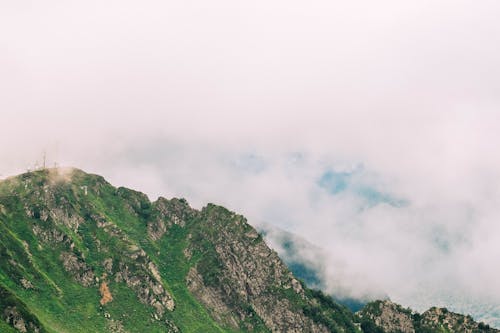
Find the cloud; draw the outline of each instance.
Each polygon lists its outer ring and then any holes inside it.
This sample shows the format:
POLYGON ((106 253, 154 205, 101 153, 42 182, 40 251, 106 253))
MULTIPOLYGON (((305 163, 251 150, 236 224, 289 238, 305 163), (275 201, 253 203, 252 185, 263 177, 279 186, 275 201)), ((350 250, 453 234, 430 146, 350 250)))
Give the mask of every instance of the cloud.
POLYGON ((299 234, 328 253, 318 262, 330 290, 360 295, 385 293, 406 305, 428 306, 437 300, 456 299, 457 292, 485 304, 500 300, 495 261, 498 256, 499 226, 500 159, 496 153, 500 135, 500 84, 499 1, 384 1, 380 2, 284 1, 147 1, 139 6, 135 2, 106 0, 74 3, 18 1, 0 6, 0 178, 32 168, 46 150, 49 164, 73 165, 105 176, 117 185, 125 185, 147 192, 152 199, 159 195, 185 197, 197 207, 214 201, 249 216, 252 223, 267 222, 299 234), (429 295, 416 297, 424 289, 429 295))
POLYGON ((356 196, 364 202, 359 208, 361 209, 371 207, 381 203, 385 203, 394 206, 401 206, 407 204, 405 200, 396 198, 387 193, 382 192, 367 182, 366 175, 362 167, 358 166, 356 169, 348 172, 344 171, 339 172, 330 170, 324 172, 317 182, 317 185, 327 191, 332 195, 336 195, 347 192, 351 195, 356 196))

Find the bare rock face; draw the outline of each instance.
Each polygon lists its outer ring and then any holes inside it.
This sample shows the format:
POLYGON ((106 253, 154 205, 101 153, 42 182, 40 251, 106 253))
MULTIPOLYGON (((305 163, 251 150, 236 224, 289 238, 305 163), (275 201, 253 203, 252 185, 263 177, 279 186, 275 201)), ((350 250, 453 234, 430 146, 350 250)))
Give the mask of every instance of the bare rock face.
POLYGON ((47 213, 56 224, 61 224, 69 228, 74 231, 77 231, 79 226, 84 222, 83 218, 80 216, 75 214, 71 214, 68 209, 53 208, 47 213))
POLYGON ((260 318, 266 327, 274 332, 329 332, 324 326, 315 323, 300 310, 294 309, 290 301, 284 294, 288 291, 292 293, 294 298, 309 302, 300 283, 292 275, 274 251, 267 246, 253 228, 248 225, 243 217, 216 206, 210 205, 201 212, 199 230, 216 230, 216 232, 194 233, 191 241, 193 252, 205 253, 206 257, 200 261, 196 267, 191 269, 186 280, 188 288, 202 303, 210 309, 213 316, 217 320, 237 329, 240 322, 246 321, 253 316, 260 318))
POLYGON ((82 260, 77 257, 74 253, 68 252, 64 252, 59 256, 65 270, 72 275, 74 279, 82 284, 83 286, 88 287, 94 285, 96 281, 96 277, 92 269, 82 260))
POLYGON ((454 333, 481 333, 479 332, 491 333, 500 332, 483 323, 477 323, 470 316, 466 316, 448 311, 447 309, 434 307, 421 314, 412 311, 404 308, 399 305, 386 300, 387 301, 378 301, 370 303, 362 310, 358 314, 362 322, 370 321, 379 329, 378 332, 397 333, 418 333, 422 332, 429 333, 439 333, 443 332, 454 333))
POLYGON ((153 205, 153 212, 151 221, 147 224, 148 235, 153 241, 159 240, 167 231, 174 224, 184 227, 186 225, 186 221, 196 215, 198 212, 189 206, 186 200, 182 199, 174 198, 170 200, 160 197, 153 205))
POLYGON ((24 317, 19 309, 15 306, 10 306, 5 308, 2 315, 2 319, 18 331, 22 333, 37 333, 41 332, 40 327, 35 323, 24 317))
POLYGON ((152 240, 156 241, 158 240, 166 233, 167 229, 167 223, 160 219, 158 219, 148 223, 147 227, 148 235, 152 240))
POLYGON ((433 307, 422 314, 421 321, 423 326, 435 329, 443 329, 449 332, 461 332, 465 333, 488 332, 499 332, 498 330, 488 327, 490 326, 483 323, 475 322, 472 317, 451 312, 444 308, 433 307))
POLYGON ((128 333, 124 328, 122 322, 117 320, 111 319, 109 319, 107 325, 108 331, 111 333, 128 333))
MULTIPOLYGON (((123 282, 135 292, 142 303, 152 306, 160 317, 164 315, 165 311, 173 311, 175 307, 174 301, 171 295, 166 291, 161 282, 161 280, 157 280, 158 276, 154 276, 159 273, 154 271, 150 272, 151 276, 143 269, 132 268, 125 264, 120 262, 118 270, 115 274, 115 282, 123 282)), ((146 266, 155 267, 153 263, 149 262, 146 266)))
POLYGON ((24 289, 34 289, 34 286, 31 281, 28 280, 24 278, 21 278, 20 282, 24 289))
POLYGON ((241 318, 227 305, 223 297, 217 288, 208 286, 203 282, 203 278, 199 273, 195 267, 192 267, 189 272, 186 278, 186 284, 193 295, 195 295, 198 300, 207 307, 212 310, 212 314, 215 320, 222 323, 226 323, 233 327, 238 327, 241 318))
POLYGON ((377 326, 382 328, 386 333, 415 333, 412 314, 410 310, 402 308, 400 305, 387 300, 385 301, 379 301, 371 304, 369 308, 364 309, 364 315, 371 319, 377 326))
POLYGON ((4 310, 3 317, 4 317, 6 322, 10 324, 16 329, 20 332, 24 332, 22 333, 28 332, 27 325, 27 324, 23 317, 21 316, 16 307, 8 307, 4 310))
POLYGON ((32 229, 34 234, 44 243, 48 244, 69 243, 71 239, 61 231, 55 228, 48 226, 41 226, 35 224, 32 229))

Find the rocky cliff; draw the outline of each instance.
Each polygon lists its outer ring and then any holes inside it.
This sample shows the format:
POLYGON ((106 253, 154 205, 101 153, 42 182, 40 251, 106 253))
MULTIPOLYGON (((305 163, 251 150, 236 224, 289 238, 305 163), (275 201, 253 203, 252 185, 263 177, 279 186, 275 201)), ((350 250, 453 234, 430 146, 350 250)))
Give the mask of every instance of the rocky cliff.
POLYGON ((418 313, 387 300, 383 301, 378 301, 367 304, 364 309, 357 313, 362 328, 365 333, 377 332, 382 333, 439 333, 443 332, 456 333, 474 333, 483 332, 494 333, 500 331, 490 327, 483 323, 475 322, 471 317, 451 312, 444 308, 438 308, 434 307, 421 314, 418 313))

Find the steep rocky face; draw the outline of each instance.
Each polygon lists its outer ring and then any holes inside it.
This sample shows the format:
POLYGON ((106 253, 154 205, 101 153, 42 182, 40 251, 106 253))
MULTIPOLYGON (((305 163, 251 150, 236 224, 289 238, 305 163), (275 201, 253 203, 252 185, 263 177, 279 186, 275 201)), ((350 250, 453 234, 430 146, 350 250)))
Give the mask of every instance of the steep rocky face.
POLYGON ((203 224, 203 228, 193 228, 190 245, 191 252, 199 252, 202 258, 196 266, 192 267, 187 277, 187 285, 200 301, 210 308, 214 317, 236 329, 242 321, 246 329, 252 330, 257 325, 262 325, 274 332, 329 332, 325 326, 315 322, 301 311, 293 308, 291 299, 298 298, 305 303, 312 302, 306 295, 301 283, 295 279, 274 251, 268 248, 258 233, 246 223, 244 218, 218 206, 210 205, 202 210, 197 223, 203 224), (214 230, 215 232, 204 233, 199 230, 214 230), (286 296, 293 293, 293 298, 286 296))
POLYGON ((440 333, 444 332, 453 333, 459 333, 500 332, 494 329, 483 323, 476 323, 470 316, 466 316, 448 311, 448 310, 434 307, 421 314, 412 311, 390 301, 385 300, 369 303, 363 310, 357 313, 360 319, 362 328, 365 333, 377 332, 398 333, 402 332, 407 333, 440 333))
POLYGON ((185 277, 186 286, 196 299, 208 309, 211 316, 218 322, 235 330, 263 332, 328 332, 334 330, 341 332, 354 332, 358 331, 352 321, 352 314, 342 307, 336 304, 324 311, 319 310, 323 305, 294 277, 274 251, 267 246, 258 232, 248 224, 245 218, 222 207, 210 204, 200 211, 190 208, 186 201, 181 199, 168 200, 161 198, 153 204, 153 212, 148 227, 149 237, 156 242, 168 239, 170 231, 181 235, 186 244, 182 249, 182 259, 192 263, 185 277), (336 322, 335 317, 342 318, 336 322))

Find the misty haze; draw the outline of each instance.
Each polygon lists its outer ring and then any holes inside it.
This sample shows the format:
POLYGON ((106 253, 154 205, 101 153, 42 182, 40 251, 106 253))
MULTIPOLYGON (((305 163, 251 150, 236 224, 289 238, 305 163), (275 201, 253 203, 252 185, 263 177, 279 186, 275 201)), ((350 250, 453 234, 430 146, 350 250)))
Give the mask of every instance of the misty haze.
POLYGON ((500 166, 500 1, 328 1, 324 0, 212 1, 32 1, 20 0, 0 2, 0 332, 455 332, 496 332, 500 327, 500 166))

